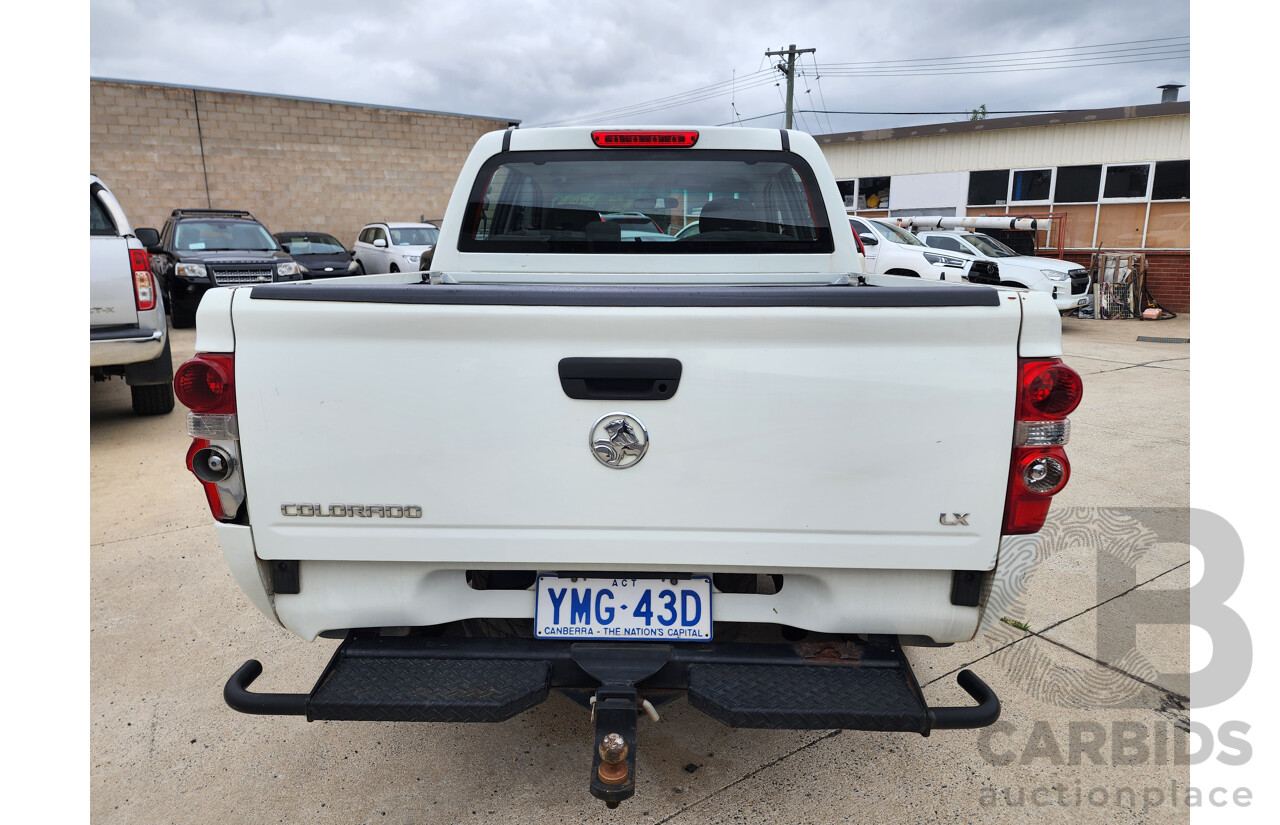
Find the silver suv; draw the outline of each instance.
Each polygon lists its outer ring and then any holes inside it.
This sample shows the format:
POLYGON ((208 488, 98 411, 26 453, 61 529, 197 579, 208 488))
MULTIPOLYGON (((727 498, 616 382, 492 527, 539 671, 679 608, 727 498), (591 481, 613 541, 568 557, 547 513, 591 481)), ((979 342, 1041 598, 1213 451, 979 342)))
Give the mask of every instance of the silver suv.
POLYGON ((353 245, 354 256, 359 274, 373 274, 419 270, 422 256, 431 254, 439 235, 439 228, 429 223, 393 222, 370 223, 362 229, 353 245))

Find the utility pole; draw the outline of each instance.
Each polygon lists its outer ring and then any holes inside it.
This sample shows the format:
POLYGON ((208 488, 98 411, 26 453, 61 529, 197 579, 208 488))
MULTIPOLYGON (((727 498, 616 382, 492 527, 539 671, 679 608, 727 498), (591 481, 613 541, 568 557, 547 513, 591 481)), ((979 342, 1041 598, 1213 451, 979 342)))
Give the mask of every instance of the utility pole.
POLYGON ((817 52, 815 48, 797 49, 795 44, 791 44, 786 51, 766 51, 765 56, 787 56, 786 64, 779 62, 775 68, 785 73, 787 77, 787 86, 785 114, 785 128, 790 129, 792 124, 795 63, 798 54, 817 52))

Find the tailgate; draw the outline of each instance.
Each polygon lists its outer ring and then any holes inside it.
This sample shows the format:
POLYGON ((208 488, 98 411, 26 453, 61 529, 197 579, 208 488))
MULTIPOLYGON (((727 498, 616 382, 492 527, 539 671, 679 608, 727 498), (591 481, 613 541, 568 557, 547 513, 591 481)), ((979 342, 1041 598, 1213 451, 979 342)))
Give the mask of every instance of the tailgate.
POLYGON ((136 325, 138 321, 128 244, 126 238, 115 236, 98 236, 90 235, 90 326, 109 326, 136 325))
POLYGON ((567 570, 618 568, 661 570, 826 567, 988 569, 995 563, 1012 439, 1020 306, 983 287, 799 287, 817 300, 783 300, 788 289, 668 290, 660 307, 629 299, 581 301, 582 290, 509 289, 496 301, 474 302, 486 287, 388 286, 294 288, 288 286, 236 291, 233 306, 238 411, 244 471, 256 549, 262 558, 425 561, 567 570), (567 396, 557 366, 565 358, 675 358, 683 365, 677 391, 665 400, 579 400, 567 396), (593 424, 616 411, 643 423, 650 440, 643 460, 621 471, 604 465, 593 454, 593 424), (967 514, 967 524, 942 525, 942 514, 967 514), (745 302, 720 299, 733 293, 753 295, 745 302))

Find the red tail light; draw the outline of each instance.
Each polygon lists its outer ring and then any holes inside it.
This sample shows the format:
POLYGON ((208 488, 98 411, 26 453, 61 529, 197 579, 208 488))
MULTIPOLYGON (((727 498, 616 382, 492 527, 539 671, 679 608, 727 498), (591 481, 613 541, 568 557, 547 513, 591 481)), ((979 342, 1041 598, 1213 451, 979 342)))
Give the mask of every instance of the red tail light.
POLYGON ((187 419, 187 430, 194 440, 186 453, 186 468, 195 475, 204 490, 212 515, 220 522, 234 521, 242 511, 245 495, 243 475, 239 465, 238 432, 234 377, 234 355, 230 353, 200 353, 180 366, 175 373, 174 388, 178 400, 190 409, 187 419))
POLYGON ((1058 359, 1020 359, 1020 393, 1017 420, 1031 421, 1058 420, 1064 418, 1078 406, 1082 397, 1082 381, 1077 373, 1058 359))
MULTIPOLYGON (((216 483, 204 481, 198 478, 203 489, 213 517, 220 522, 228 520, 218 491, 216 483)), ((199 451, 210 446, 210 440, 197 438, 193 440, 186 455, 185 463, 188 470, 195 473, 194 464, 194 458, 199 451)))
POLYGON ((1082 397, 1082 382, 1079 375, 1056 358, 1019 360, 1017 419, 1023 426, 1015 427, 1015 433, 1022 433, 1024 438, 1029 430, 1035 433, 1034 440, 1013 444, 1002 534, 1009 535, 1037 533, 1043 527, 1053 496, 1064 488, 1070 477, 1070 466, 1063 448, 1069 433, 1066 416, 1078 406, 1082 397), (1027 427, 1036 422, 1064 421, 1060 426, 1027 427))
POLYGON ((154 279, 150 269, 148 253, 144 250, 136 249, 129 251, 131 268, 133 276, 135 295, 135 301, 138 311, 155 309, 156 303, 156 293, 154 279))
POLYGON ((192 412, 206 414, 232 414, 236 412, 234 379, 234 356, 230 354, 205 354, 198 354, 177 369, 174 379, 174 389, 178 400, 192 412))
POLYGON ((685 130, 669 131, 592 131, 592 139, 596 146, 603 148, 688 148, 695 145, 700 134, 696 131, 685 130))

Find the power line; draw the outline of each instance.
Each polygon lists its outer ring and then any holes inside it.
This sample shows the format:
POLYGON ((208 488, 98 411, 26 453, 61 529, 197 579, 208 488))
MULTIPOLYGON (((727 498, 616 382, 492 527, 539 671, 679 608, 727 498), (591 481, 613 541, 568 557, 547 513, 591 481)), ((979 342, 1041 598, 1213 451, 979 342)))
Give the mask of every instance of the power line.
MULTIPOLYGON (((896 115, 900 116, 935 115, 970 115, 973 110, 953 111, 928 111, 906 112, 871 111, 820 110, 825 113, 830 114, 859 115, 896 115)), ((1061 113, 1065 114, 1092 111, 1091 109, 1025 109, 1021 110, 988 110, 986 114, 1038 114, 1061 113)))
MULTIPOLYGON (((815 109, 795 109, 796 114, 805 113, 835 115, 899 116, 930 116, 971 115, 973 110, 951 111, 862 111, 815 109)), ((1090 109, 1024 109, 1022 110, 987 110, 988 115, 1001 114, 1005 115, 1022 114, 1067 114, 1094 111, 1090 109)), ((733 122, 715 124, 719 126, 734 125, 735 122, 747 122, 785 114, 784 110, 748 118, 740 118, 733 122)))
POLYGON ((735 84, 734 90, 731 96, 730 107, 736 118, 740 116, 736 108, 736 68, 733 73, 735 84))
MULTIPOLYGON (((855 63, 841 63, 827 64, 829 67, 887 65, 940 60, 965 60, 1031 54, 1038 54, 1095 49, 1101 49, 1107 47, 1154 43, 1163 43, 1176 40, 1188 42, 1180 45, 1189 45, 1189 35, 1176 37, 1159 38, 1068 47, 1007 52, 940 58, 921 58, 875 61, 861 60, 855 63)), ((1164 48, 1164 46, 1154 46, 1153 48, 1164 48)))
MULTIPOLYGON (((579 115, 557 121, 531 125, 542 126, 563 125, 587 121, 597 121, 606 117, 616 117, 631 116, 678 107, 725 95, 774 84, 775 80, 771 70, 747 76, 757 78, 745 83, 739 79, 735 85, 732 80, 716 86, 727 87, 681 99, 670 103, 663 103, 652 101, 618 109, 579 115)), ((692 90, 688 95, 699 90, 692 90)))
MULTIPOLYGON (((729 81, 723 81, 672 95, 617 108, 584 114, 561 120, 537 124, 544 126, 560 125, 584 119, 597 119, 603 117, 621 116, 625 114, 638 114, 662 108, 670 108, 689 102, 697 102, 706 98, 724 94, 726 89, 731 95, 735 87, 742 88, 742 81, 732 77, 729 81), (642 111, 631 111, 638 109, 642 111)), ((772 82, 772 69, 758 71, 746 76, 772 82)))
POLYGON ((785 115, 785 110, 781 110, 776 112, 765 115, 756 116, 748 118, 740 118, 735 122, 715 124, 718 126, 724 126, 735 125, 735 123, 743 123, 775 116, 780 115, 785 115))
POLYGON ((1028 65, 1003 68, 982 68, 942 67, 903 71, 899 70, 883 71, 846 71, 840 72, 824 71, 828 77, 921 77, 944 75, 952 76, 958 75, 1004 73, 1013 72, 1042 71, 1087 68, 1095 68, 1118 65, 1175 60, 1181 60, 1189 57, 1189 52, 1162 57, 1150 57, 1133 60, 1116 60, 1101 62, 1080 63, 1072 65, 1050 65, 1042 66, 1028 65))
MULTIPOLYGON (((826 103, 820 77, 914 77, 1080 69, 1184 59, 1189 56, 1189 46, 1168 41, 1187 41, 1188 37, 1169 37, 1049 49, 994 53, 944 58, 926 58, 848 63, 813 64, 824 107, 826 103), (1018 55, 1042 55, 1038 58, 1020 58, 1013 60, 991 60, 1018 55), (1097 51, 1116 46, 1130 46, 1134 48, 1097 51)), ((731 108, 737 116, 736 94, 775 83, 774 67, 763 68, 766 59, 762 59, 761 68, 741 79, 735 78, 699 87, 683 92, 608 110, 582 114, 559 120, 533 125, 554 126, 611 118, 630 117, 684 106, 727 95, 731 96, 731 108)))
MULTIPOLYGON (((823 108, 826 109, 827 105, 821 83, 821 74, 817 67, 816 58, 810 57, 814 64, 815 76, 815 83, 819 89, 819 95, 823 108)), ((834 131, 829 115, 827 117, 827 127, 829 132, 834 131)))
POLYGON ((1041 68, 1064 68, 1115 65, 1126 62, 1144 62, 1148 58, 1170 56, 1174 58, 1189 56, 1189 48, 1178 46, 1155 51, 1140 51, 1127 54, 1101 55, 1085 55, 1055 58, 1047 60, 993 61, 982 63, 960 63, 938 62, 915 66, 848 68, 819 67, 829 76, 911 76, 942 73, 968 73, 1028 70, 1041 68), (1139 60, 1123 60, 1119 58, 1139 58, 1139 60))
MULTIPOLYGON (((601 117, 616 116, 642 107, 669 108, 688 102, 694 102, 724 93, 727 87, 731 94, 736 84, 742 82, 732 79, 669 96, 613 109, 600 111, 577 116, 563 120, 550 122, 538 125, 557 125, 579 119, 588 119, 601 117)), ((772 80, 771 71, 755 72, 747 77, 766 75, 762 80, 772 80)))

